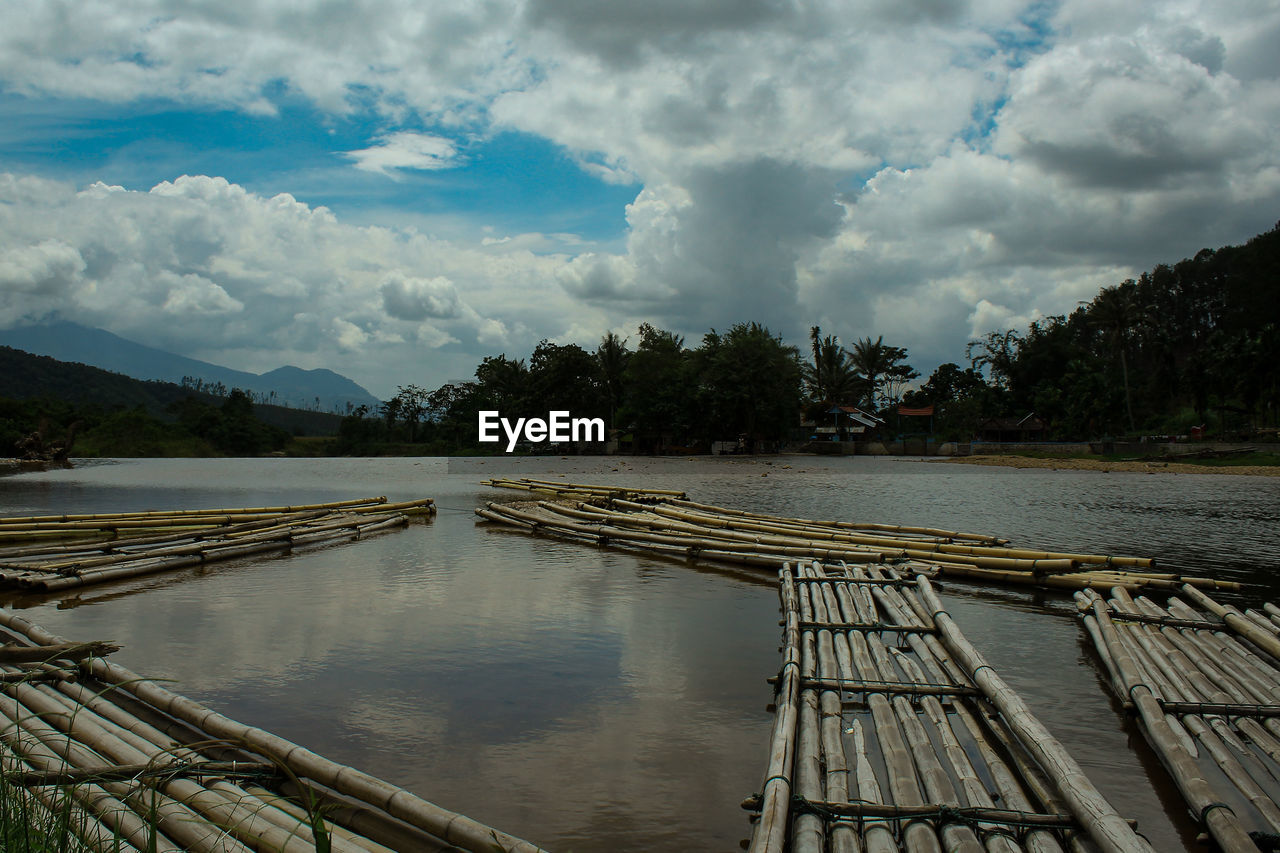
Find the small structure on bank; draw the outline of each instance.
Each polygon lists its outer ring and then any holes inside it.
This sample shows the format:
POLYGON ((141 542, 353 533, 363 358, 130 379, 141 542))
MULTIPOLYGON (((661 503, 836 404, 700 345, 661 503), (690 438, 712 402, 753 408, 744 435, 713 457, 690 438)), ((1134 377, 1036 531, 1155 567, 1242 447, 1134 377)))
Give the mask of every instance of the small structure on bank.
POLYGON ((1047 424, 1032 412, 1021 418, 1011 417, 987 419, 979 427, 979 439, 984 442, 1007 443, 1032 443, 1044 441, 1047 430, 1047 424))

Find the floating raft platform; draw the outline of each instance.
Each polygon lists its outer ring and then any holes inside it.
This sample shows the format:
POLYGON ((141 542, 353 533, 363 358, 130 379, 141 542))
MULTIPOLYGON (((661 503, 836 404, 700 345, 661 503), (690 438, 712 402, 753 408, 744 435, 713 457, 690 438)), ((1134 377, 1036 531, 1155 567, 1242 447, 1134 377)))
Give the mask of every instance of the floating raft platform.
POLYGON ((407 791, 352 768, 335 763, 271 733, 238 723, 101 657, 115 648, 107 643, 72 644, 9 612, 0 610, 0 669, 0 762, 4 784, 29 807, 69 816, 73 831, 89 850, 223 853, 332 851, 339 853, 458 850, 492 853, 538 853, 539 847, 424 800, 407 791))
POLYGON ((384 496, 330 503, 288 506, 0 518, 0 587, 41 592, 58 590, 262 553, 278 552, 354 539, 407 524, 411 515, 435 513, 434 501, 427 499, 389 503, 384 496))
POLYGON ((481 485, 527 492, 564 498, 588 499, 592 498, 629 497, 634 499, 651 498, 687 498, 686 493, 679 491, 646 489, 580 484, 531 478, 494 478, 480 482, 481 485))
POLYGON ((1163 608, 1145 597, 1136 598, 1117 588, 1108 600, 1092 590, 1077 593, 1076 599, 1087 630, 1110 675, 1112 685, 1125 706, 1139 717, 1144 734, 1173 778, 1193 816, 1225 853, 1247 853, 1277 849, 1274 842, 1280 833, 1280 608, 1268 603, 1263 609, 1242 611, 1217 602, 1194 587, 1187 586, 1163 608))
POLYGON ((699 559, 768 567, 772 572, 784 559, 895 565, 905 572, 972 581, 1069 589, 1174 590, 1185 583, 1212 589, 1238 589, 1238 583, 1158 571, 1150 558, 1069 553, 1008 547, 1008 541, 992 536, 919 527, 782 517, 702 504, 658 490, 612 489, 615 494, 582 499, 576 492, 589 489, 608 491, 611 487, 572 485, 559 493, 548 491, 555 499, 519 504, 491 502, 475 511, 482 519, 525 531, 699 559))
POLYGON ((784 564, 779 574, 785 629, 770 756, 761 792, 743 804, 758 815, 748 849, 752 853, 887 853, 891 851, 981 853, 1098 849, 1115 853, 1151 853, 1151 848, 1099 793, 1068 754, 961 634, 924 576, 909 580, 892 569, 846 565, 837 570, 813 564, 784 564))

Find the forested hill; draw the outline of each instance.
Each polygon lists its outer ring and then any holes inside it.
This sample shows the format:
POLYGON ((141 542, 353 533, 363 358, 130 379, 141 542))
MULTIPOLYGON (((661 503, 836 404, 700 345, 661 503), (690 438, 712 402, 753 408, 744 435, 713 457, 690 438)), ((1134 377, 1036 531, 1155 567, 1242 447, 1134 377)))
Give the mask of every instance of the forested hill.
POLYGON ((327 369, 306 370, 291 366, 282 367, 261 375, 189 358, 122 338, 107 331, 64 321, 51 321, 43 324, 0 330, 0 343, 29 353, 48 356, 62 361, 86 364, 142 380, 178 383, 205 390, 240 388, 260 402, 322 411, 345 412, 359 405, 375 407, 380 403, 376 397, 350 379, 327 369))
POLYGON ((1105 289, 1068 316, 1047 317, 1025 331, 994 332, 970 346, 970 357, 976 365, 986 367, 1001 397, 997 401, 1009 414, 1032 411, 1049 423, 1052 434, 1071 437, 1144 432, 1181 433, 1198 424, 1225 434, 1251 435, 1251 428, 1275 426, 1280 409, 1280 225, 1242 245, 1202 251, 1173 265, 1160 265, 1132 280, 1105 289))
MULTIPOLYGON (((219 405, 223 399, 213 394, 194 391, 174 383, 140 380, 80 363, 65 362, 0 345, 0 397, 15 400, 56 400, 78 408, 96 408, 106 411, 141 408, 153 416, 167 417, 173 405, 189 397, 207 405, 219 405)), ((255 403, 252 410, 258 419, 296 435, 335 435, 341 420, 339 415, 255 403)))

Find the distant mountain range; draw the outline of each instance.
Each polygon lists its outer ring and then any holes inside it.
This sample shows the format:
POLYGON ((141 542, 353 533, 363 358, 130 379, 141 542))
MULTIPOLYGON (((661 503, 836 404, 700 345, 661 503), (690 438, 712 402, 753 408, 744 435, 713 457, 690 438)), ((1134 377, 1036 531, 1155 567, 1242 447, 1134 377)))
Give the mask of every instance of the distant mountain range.
POLYGON ((186 377, 201 380, 205 387, 221 383, 228 390, 238 388, 252 392, 259 399, 283 406, 324 411, 345 412, 348 405, 377 407, 380 401, 364 388, 346 377, 327 369, 306 370, 292 366, 285 366, 260 375, 181 356, 124 339, 107 331, 64 321, 58 321, 47 324, 0 330, 0 344, 34 354, 47 356, 66 362, 78 362, 140 379, 179 383, 186 377))

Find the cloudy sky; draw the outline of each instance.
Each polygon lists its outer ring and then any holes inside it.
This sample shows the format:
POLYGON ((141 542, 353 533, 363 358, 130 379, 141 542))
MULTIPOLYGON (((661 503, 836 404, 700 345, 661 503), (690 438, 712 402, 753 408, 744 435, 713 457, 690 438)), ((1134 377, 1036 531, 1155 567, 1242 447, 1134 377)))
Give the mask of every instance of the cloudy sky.
POLYGON ((882 334, 926 374, 940 361, 961 361, 969 338, 1059 312, 1144 269, 1269 230, 1280 217, 1280 9, 1272 0, 1126 2, 981 0, 646 0, 323 0, 0 0, 0 329, 56 316, 199 358, 261 373, 286 363, 339 370, 384 397, 405 383, 433 386, 467 377, 485 353, 525 357, 541 338, 593 347, 608 329, 632 336, 643 320, 697 339, 708 329, 756 319, 800 346, 814 323, 845 341, 882 334))

